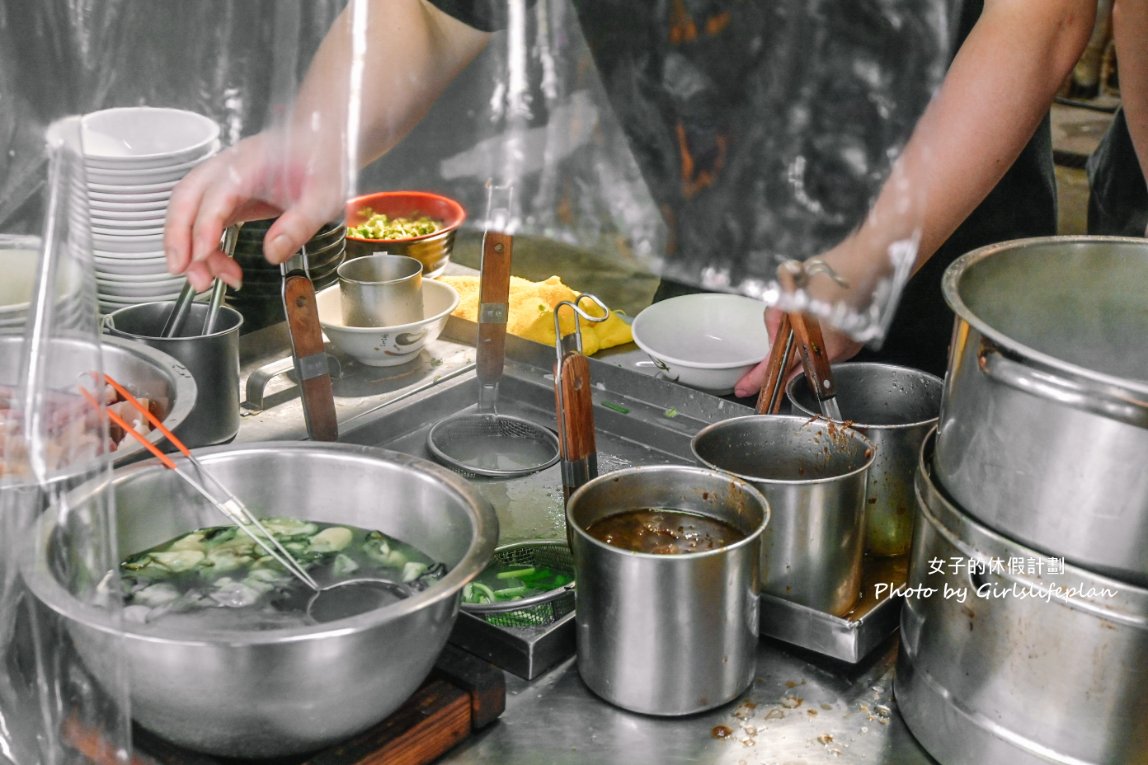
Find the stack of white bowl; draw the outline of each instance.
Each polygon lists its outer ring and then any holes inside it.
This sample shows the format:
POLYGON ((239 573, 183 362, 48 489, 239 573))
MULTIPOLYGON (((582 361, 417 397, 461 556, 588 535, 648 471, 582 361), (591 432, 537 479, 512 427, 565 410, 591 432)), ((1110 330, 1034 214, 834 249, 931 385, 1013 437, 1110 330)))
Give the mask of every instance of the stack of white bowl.
POLYGON ((184 110, 143 106, 107 109, 78 117, 83 149, 87 203, 100 311, 106 313, 131 304, 175 299, 183 284, 183 277, 168 273, 163 250, 164 222, 172 189, 191 169, 220 150, 219 125, 205 116, 184 110))

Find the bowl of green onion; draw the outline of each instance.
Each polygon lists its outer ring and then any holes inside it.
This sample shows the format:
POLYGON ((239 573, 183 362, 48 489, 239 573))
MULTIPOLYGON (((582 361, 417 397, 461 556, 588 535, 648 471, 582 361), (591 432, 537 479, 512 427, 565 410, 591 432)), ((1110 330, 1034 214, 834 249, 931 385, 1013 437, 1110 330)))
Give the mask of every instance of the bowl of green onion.
POLYGON ((345 211, 346 235, 346 259, 377 253, 411 256, 423 263, 423 275, 430 278, 439 275, 449 262, 456 233, 466 218, 465 210, 460 203, 446 196, 424 191, 383 191, 360 196, 348 201, 345 211))
POLYGON ((532 540, 512 543, 496 548, 490 561, 478 576, 463 587, 460 608, 496 626, 522 628, 545 626, 573 610, 575 580, 572 554, 565 541, 547 540, 532 540))

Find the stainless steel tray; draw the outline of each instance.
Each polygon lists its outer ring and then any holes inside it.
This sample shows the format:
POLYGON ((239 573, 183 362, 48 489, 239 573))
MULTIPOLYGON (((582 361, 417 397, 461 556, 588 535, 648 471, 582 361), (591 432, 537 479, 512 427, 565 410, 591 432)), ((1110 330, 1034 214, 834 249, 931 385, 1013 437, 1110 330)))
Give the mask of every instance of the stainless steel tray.
MULTIPOLYGON (((689 444, 693 434, 708 423, 749 412, 747 407, 636 373, 613 364, 590 359, 599 474, 634 465, 692 464, 689 444)), ((427 431, 440 418, 475 409, 478 393, 477 379, 471 374, 458 376, 407 396, 402 406, 387 407, 341 435, 340 441, 373 445, 432 459, 426 444, 427 431)), ((491 625, 478 617, 461 612, 451 641, 524 679, 531 680, 575 653, 573 613, 546 625, 526 629, 491 625)), ((500 521, 500 544, 539 539, 566 539, 566 533, 560 465, 556 465, 529 476, 506 479, 467 476, 492 504, 500 521)), ((554 428, 556 424, 553 371, 554 352, 542 345, 507 337, 508 357, 499 393, 499 411, 554 428)), ((452 320, 453 335, 465 343, 474 324, 452 320)))
POLYGON ((859 662, 883 644, 898 628, 903 598, 896 589, 907 581, 907 559, 901 558, 866 558, 862 581, 862 594, 857 604, 849 614, 839 617, 766 594, 760 595, 759 634, 829 657, 852 664, 859 662), (884 583, 889 587, 877 587, 884 583))
MULTIPOLYGON (((749 407, 647 376, 612 363, 590 359, 599 474, 631 465, 691 464, 690 440, 705 424, 753 412, 749 407)), ((876 560, 867 561, 863 599, 848 617, 837 617, 766 595, 761 598, 760 634, 839 660, 856 664, 897 630, 900 598, 872 596, 875 581, 896 582, 895 568, 876 560)), ((475 409, 479 388, 474 374, 463 374, 410 394, 400 407, 389 407, 342 435, 340 441, 380 446, 431 459, 426 443, 427 432, 440 418, 475 409)), ((564 618, 544 627, 521 629, 494 626, 464 613, 451 640, 526 680, 535 677, 574 653, 573 618, 564 618)), ((492 504, 500 520, 500 544, 532 539, 562 539, 566 537, 560 465, 524 477, 511 479, 470 478, 492 504)), ((507 337, 508 357, 500 389, 499 410, 554 428, 553 352, 544 346, 507 337)), ((447 335, 464 343, 470 340, 474 324, 453 320, 447 335)))

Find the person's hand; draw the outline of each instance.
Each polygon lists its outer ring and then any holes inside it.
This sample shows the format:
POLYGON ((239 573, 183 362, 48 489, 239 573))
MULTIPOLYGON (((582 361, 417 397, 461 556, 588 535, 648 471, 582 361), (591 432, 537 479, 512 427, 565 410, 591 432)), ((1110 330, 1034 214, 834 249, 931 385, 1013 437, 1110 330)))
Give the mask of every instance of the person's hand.
MULTIPOLYGON (((823 325, 822 331, 827 353, 830 363, 834 363, 847 360, 857 354, 863 346, 846 335, 823 325)), ((757 397, 766 377, 767 360, 763 360, 739 379, 735 385, 734 394, 739 397, 757 397)), ((765 310, 765 319, 771 342, 784 342, 784 338, 777 338, 777 332, 781 317, 781 312, 773 307, 765 310)), ((801 372, 801 356, 795 344, 794 350, 791 354, 789 366, 782 378, 787 382, 801 372)))
POLYGON ((272 264, 283 263, 299 250, 322 225, 341 216, 343 193, 338 161, 321 161, 316 150, 291 153, 277 134, 268 131, 246 139, 193 169, 174 189, 167 211, 164 244, 168 268, 174 274, 184 273, 197 292, 207 289, 216 276, 237 290, 242 284, 242 268, 218 248, 223 230, 234 223, 280 216, 267 232, 263 246, 264 257, 272 264))

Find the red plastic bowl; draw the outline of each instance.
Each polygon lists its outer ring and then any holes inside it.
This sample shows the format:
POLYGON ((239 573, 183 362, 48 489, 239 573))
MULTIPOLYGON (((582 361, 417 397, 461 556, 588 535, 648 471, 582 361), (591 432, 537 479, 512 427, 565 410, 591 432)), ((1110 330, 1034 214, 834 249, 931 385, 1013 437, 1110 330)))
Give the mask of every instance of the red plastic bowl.
POLYGON ((466 211, 456 200, 434 193, 417 191, 387 191, 362 195, 351 200, 346 204, 345 219, 348 230, 346 238, 348 258, 379 252, 412 256, 423 263, 424 276, 432 277, 441 273, 450 259, 456 232, 466 218, 466 211), (402 239, 369 239, 352 236, 349 231, 350 227, 360 225, 368 219, 371 213, 382 213, 392 217, 416 217, 424 215, 442 222, 442 228, 430 234, 402 239))

